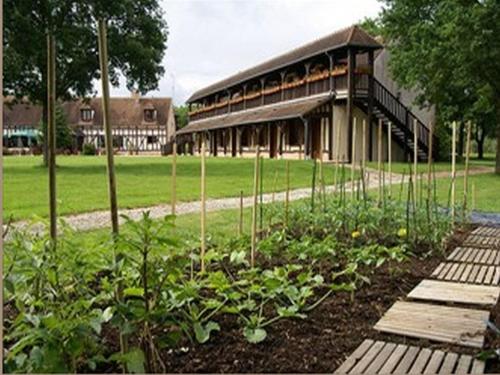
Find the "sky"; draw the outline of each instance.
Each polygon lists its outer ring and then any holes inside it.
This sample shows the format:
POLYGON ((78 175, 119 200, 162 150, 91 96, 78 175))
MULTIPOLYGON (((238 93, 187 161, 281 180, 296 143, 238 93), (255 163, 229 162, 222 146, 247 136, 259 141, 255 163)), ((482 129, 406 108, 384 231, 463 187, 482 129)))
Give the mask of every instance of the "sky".
MULTIPOLYGON (((145 95, 152 97, 173 97, 175 105, 180 105, 195 91, 233 74, 342 28, 347 27, 367 17, 376 16, 382 7, 377 0, 160 0, 169 29, 167 48, 163 63, 167 71, 159 83, 159 89, 145 95)), ((112 88, 111 94, 117 96, 126 96, 130 94, 123 83, 117 88, 112 88)))

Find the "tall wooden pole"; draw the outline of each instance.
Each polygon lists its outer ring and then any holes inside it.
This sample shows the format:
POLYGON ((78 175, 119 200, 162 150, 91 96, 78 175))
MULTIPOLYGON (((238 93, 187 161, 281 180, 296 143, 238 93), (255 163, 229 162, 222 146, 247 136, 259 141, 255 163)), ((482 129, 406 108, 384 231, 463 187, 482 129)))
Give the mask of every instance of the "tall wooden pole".
POLYGON ((391 199, 392 195, 392 125, 390 121, 388 123, 388 130, 387 128, 388 136, 388 176, 389 174, 388 193, 389 199, 391 199))
POLYGON ((362 128, 362 170, 365 171, 366 169, 366 119, 363 119, 362 128))
POLYGON ((255 264, 255 257, 257 238, 257 216, 258 202, 259 180, 259 174, 260 166, 259 168, 260 154, 260 146, 261 145, 257 144, 256 154, 255 158, 254 175, 253 203, 252 210, 252 217, 251 240, 251 267, 253 268, 255 264))
POLYGON ((382 120, 379 120, 378 132, 377 143, 377 158, 378 180, 378 203, 380 204, 382 197, 382 177, 381 173, 382 167, 381 162, 382 164, 382 127, 383 125, 382 120))
POLYGON ((172 177, 171 198, 171 213, 172 215, 176 215, 176 186, 177 188, 176 181, 176 174, 177 152, 177 145, 176 140, 175 138, 173 143, 172 158, 172 174, 171 179, 172 177))
POLYGON ((119 231, 117 198, 116 193, 116 183, 114 163, 113 146, 112 131, 109 116, 109 86, 108 63, 107 38, 106 31, 106 24, 103 19, 99 19, 98 24, 99 38, 98 36, 99 53, 100 67, 101 71, 102 91, 103 117, 103 122, 105 133, 105 144, 107 160, 108 183, 112 229, 113 234, 117 235, 119 231))
POLYGON ((48 102, 48 119, 47 128, 48 158, 49 180, 49 205, 50 227, 50 237, 55 242, 57 238, 57 210, 56 185, 56 130, 55 117, 56 95, 56 81, 55 76, 56 72, 55 39, 53 34, 49 33, 47 37, 47 76, 48 80, 47 84, 48 102))
POLYGON ((202 133, 201 156, 201 219, 200 227, 201 231, 201 245, 200 249, 201 269, 201 273, 205 272, 205 262, 206 240, 206 178, 206 138, 205 133, 202 133))
POLYGON ((289 211, 289 207, 290 187, 290 167, 288 159, 286 162, 286 183, 285 202, 285 226, 288 227, 289 211))
POLYGON ((451 183, 451 215, 453 223, 454 223, 455 219, 455 190, 456 186, 455 182, 456 174, 456 123, 455 120, 452 124, 452 169, 451 174, 452 172, 451 183))
POLYGON ((417 185, 418 177, 418 127, 418 123, 416 119, 414 119, 414 172, 414 179, 413 177, 414 188, 413 190, 415 206, 416 206, 418 202, 417 201, 418 194, 417 193, 418 183, 417 185))
POLYGON ((336 136, 336 143, 335 145, 336 149, 335 164, 334 185, 334 192, 337 192, 338 178, 338 172, 340 160, 340 148, 341 138, 340 121, 337 120, 335 128, 336 136))
POLYGON ((242 190, 240 192, 240 199, 239 204, 240 202, 239 217, 239 222, 238 231, 238 235, 241 236, 243 232, 243 194, 244 194, 242 190))
POLYGON ((356 145, 356 135, 357 119, 355 116, 353 119, 352 135, 351 156, 351 199, 353 200, 355 195, 354 188, 355 184, 354 183, 355 165, 356 145))
POLYGON ((465 219, 465 217, 467 207, 468 185, 469 163, 470 156, 471 136, 471 121, 468 121, 467 126, 466 149, 465 153, 466 155, 465 163, 464 180, 464 189, 463 213, 465 219))
POLYGON ((427 178, 428 182, 427 191, 428 197, 428 201, 430 201, 431 194, 432 188, 432 174, 433 152, 433 141, 434 125, 432 122, 430 125, 429 144, 428 165, 428 172, 427 170, 428 175, 427 178))

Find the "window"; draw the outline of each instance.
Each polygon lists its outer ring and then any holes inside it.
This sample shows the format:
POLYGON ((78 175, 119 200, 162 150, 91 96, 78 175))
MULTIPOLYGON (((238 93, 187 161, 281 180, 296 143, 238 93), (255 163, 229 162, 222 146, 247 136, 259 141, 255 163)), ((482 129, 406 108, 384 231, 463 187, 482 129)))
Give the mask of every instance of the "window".
POLYGON ((94 113, 92 109, 81 109, 80 111, 81 119, 82 121, 87 122, 92 120, 93 118, 93 113, 94 113))
POLYGON ((153 109, 145 109, 144 112, 144 120, 147 122, 151 122, 155 121, 156 117, 156 111, 153 109))
POLYGON ((158 137, 156 136, 147 136, 147 143, 150 144, 154 144, 158 142, 158 137))

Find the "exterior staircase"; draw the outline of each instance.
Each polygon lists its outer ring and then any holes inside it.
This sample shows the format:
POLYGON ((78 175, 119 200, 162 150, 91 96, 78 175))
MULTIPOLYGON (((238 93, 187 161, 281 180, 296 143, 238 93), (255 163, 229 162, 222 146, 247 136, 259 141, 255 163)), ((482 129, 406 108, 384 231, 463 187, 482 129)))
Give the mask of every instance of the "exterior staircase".
MULTIPOLYGON (((381 83, 374 78, 374 91, 373 112, 374 120, 378 123, 380 119, 384 126, 383 130, 387 131, 388 122, 391 122, 392 139, 401 146, 409 157, 413 157, 414 150, 415 146, 414 141, 414 129, 416 125, 417 133, 417 154, 419 161, 427 161, 430 149, 430 129, 421 121, 393 94, 381 83)), ((367 113, 369 104, 367 96, 356 97, 356 103, 361 109, 367 113)), ((434 135, 432 144, 433 150, 433 159, 437 154, 437 140, 434 135)))

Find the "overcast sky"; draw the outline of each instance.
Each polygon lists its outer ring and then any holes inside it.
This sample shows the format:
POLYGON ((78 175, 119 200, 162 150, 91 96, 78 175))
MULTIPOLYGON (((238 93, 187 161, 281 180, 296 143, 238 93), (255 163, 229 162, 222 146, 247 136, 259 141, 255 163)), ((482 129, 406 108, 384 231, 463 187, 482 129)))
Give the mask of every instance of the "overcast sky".
MULTIPOLYGON (((168 46, 164 61, 166 72, 159 84, 159 90, 148 93, 148 96, 173 96, 176 104, 181 104, 196 90, 258 63, 342 28, 347 27, 367 17, 375 16, 382 6, 376 0, 180 0, 161 0, 169 28, 168 46)), ((122 87, 113 89, 111 94, 123 96, 130 95, 123 84, 122 87)))

